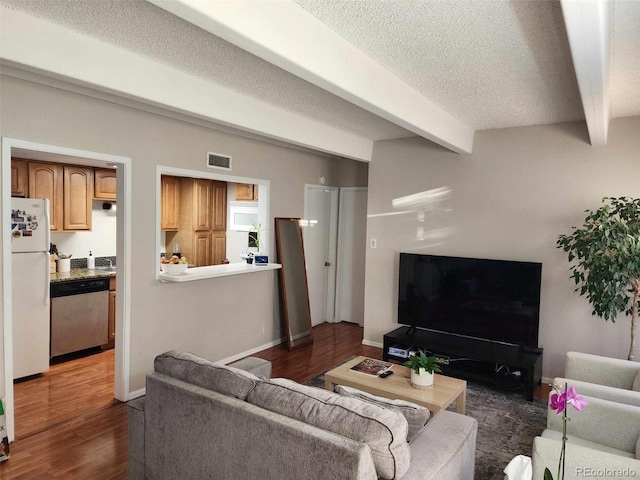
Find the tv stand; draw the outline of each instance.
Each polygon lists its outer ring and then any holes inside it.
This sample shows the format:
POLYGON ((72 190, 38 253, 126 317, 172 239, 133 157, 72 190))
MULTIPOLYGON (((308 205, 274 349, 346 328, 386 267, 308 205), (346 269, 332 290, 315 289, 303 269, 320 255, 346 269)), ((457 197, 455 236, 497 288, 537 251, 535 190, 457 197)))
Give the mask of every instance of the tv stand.
POLYGON ((384 335, 383 352, 383 360, 403 362, 406 358, 389 353, 389 347, 395 346, 399 347, 419 349, 441 358, 441 367, 444 374, 479 380, 486 380, 497 374, 496 366, 505 367, 512 372, 520 371, 520 378, 524 381, 527 401, 533 401, 533 388, 541 383, 542 357, 543 352, 541 348, 533 348, 490 341, 441 332, 427 330, 404 326, 384 335))

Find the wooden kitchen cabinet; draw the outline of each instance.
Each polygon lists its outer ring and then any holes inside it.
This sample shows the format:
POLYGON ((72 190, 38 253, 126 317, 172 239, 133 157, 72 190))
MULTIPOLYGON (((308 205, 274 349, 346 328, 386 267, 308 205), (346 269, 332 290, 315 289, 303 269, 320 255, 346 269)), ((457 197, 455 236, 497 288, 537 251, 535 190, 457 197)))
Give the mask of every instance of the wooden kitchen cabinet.
POLYGON ((226 219, 227 207, 227 186, 226 182, 214 181, 213 182, 212 224, 212 230, 217 231, 226 231, 227 223, 226 219))
POLYGON ((11 160, 11 196, 18 197, 28 197, 28 164, 26 160, 13 158, 11 160))
POLYGON ((49 200, 50 231, 84 231, 91 230, 92 221, 93 169, 89 167, 30 161, 27 163, 28 177, 28 198, 45 198, 49 200))
POLYGON ((162 175, 161 180, 161 230, 166 231, 177 231, 179 227, 180 186, 181 178, 172 176, 162 175))
POLYGON ((51 231, 63 231, 63 170, 62 165, 58 164, 39 162, 28 162, 28 186, 29 198, 47 198, 49 201, 49 218, 51 231))
POLYGON ((195 252, 194 257, 196 266, 215 265, 220 265, 226 257, 226 232, 220 232, 218 233, 195 233, 195 252))
POLYGON ((236 201, 258 201, 258 185, 249 184, 245 183, 235 183, 234 190, 234 197, 236 201))
POLYGON ((211 180, 195 179, 193 182, 193 196, 194 224, 193 226, 194 230, 199 232, 212 230, 213 218, 213 194, 214 186, 211 180))
POLYGON ((212 257, 211 260, 211 264, 216 265, 222 264, 222 262, 226 257, 226 233, 222 232, 211 234, 211 252, 212 257))
POLYGON ((191 178, 180 178, 179 195, 180 210, 178 221, 178 227, 175 232, 167 232, 165 244, 167 255, 174 251, 174 245, 178 243, 182 256, 186 257, 190 265, 197 266, 204 266, 221 264, 226 255, 226 183, 212 180, 191 178))
POLYGON ((117 201, 117 188, 116 179, 117 171, 114 169, 108 169, 94 168, 93 172, 94 176, 94 181, 93 198, 97 200, 112 201, 117 201))
POLYGON ((63 167, 64 179, 64 193, 63 220, 64 230, 91 230, 92 224, 93 173, 93 168, 71 165, 66 165, 63 167))
POLYGON ((212 251, 211 244, 211 233, 194 233, 194 248, 193 261, 196 266, 205 266, 213 264, 211 261, 211 255, 212 251))

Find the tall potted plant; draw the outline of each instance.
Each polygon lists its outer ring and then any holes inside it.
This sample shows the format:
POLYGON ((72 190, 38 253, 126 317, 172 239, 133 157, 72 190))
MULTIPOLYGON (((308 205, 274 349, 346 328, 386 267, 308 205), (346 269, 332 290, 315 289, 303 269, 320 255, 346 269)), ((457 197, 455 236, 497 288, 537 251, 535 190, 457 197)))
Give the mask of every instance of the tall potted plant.
POLYGON ((427 388, 433 385, 434 378, 433 376, 435 372, 441 372, 441 369, 437 362, 436 356, 427 356, 422 350, 408 358, 410 359, 403 363, 403 365, 411 369, 411 384, 415 387, 421 389, 427 388))
POLYGON ((593 314, 614 322, 621 312, 631 318, 631 338, 628 359, 633 361, 635 348, 635 337, 640 299, 640 200, 627 197, 605 197, 603 201, 604 205, 595 211, 588 210, 583 226, 575 229, 571 235, 560 235, 556 245, 568 253, 569 262, 577 261, 570 266, 571 276, 577 285, 576 291, 587 298, 593 308, 593 314))

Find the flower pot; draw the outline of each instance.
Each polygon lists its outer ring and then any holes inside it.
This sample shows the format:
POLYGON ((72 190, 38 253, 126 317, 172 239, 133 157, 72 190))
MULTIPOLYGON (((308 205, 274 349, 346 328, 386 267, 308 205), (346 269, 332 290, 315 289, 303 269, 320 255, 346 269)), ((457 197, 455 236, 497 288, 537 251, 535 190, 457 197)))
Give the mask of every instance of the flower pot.
POLYGON ((417 374, 414 370, 411 370, 411 383, 413 387, 420 389, 425 389, 429 388, 433 386, 434 378, 434 374, 426 372, 423 368, 420 370, 424 373, 417 374))

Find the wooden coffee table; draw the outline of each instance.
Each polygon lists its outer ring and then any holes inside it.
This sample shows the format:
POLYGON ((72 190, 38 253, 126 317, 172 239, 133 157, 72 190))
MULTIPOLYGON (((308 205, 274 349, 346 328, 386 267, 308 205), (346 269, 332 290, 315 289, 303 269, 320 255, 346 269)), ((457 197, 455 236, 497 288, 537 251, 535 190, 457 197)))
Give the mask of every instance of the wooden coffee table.
POLYGON ((399 399, 419 404, 426 407, 434 414, 439 411, 445 409, 455 401, 458 413, 465 414, 466 400, 466 381, 436 374, 434 376, 434 385, 427 389, 423 390, 412 387, 410 381, 410 370, 406 367, 394 364, 390 369, 395 373, 384 379, 371 375, 351 371, 350 368, 368 357, 359 356, 335 368, 324 375, 325 381, 325 388, 332 391, 337 384, 348 386, 376 395, 391 399, 399 399))

